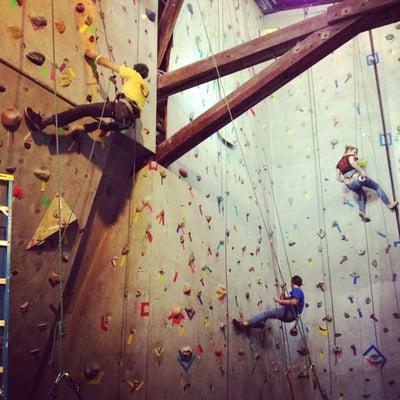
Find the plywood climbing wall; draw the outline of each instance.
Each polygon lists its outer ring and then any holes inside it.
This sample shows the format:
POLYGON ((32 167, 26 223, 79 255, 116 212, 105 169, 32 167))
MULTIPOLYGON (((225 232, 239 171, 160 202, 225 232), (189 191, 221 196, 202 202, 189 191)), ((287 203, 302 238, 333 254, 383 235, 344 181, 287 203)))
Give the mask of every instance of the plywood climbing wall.
MULTIPOLYGON (((51 0, 18 2, 14 0, 2 0, 0 6, 7 18, 0 29, 4 42, 0 52, 0 58, 10 65, 53 89, 55 83, 59 94, 75 104, 104 101, 108 98, 113 101, 116 88, 121 88, 121 79, 114 79, 116 86, 109 79, 111 75, 105 68, 97 67, 97 71, 84 57, 85 49, 89 47, 118 64, 126 63, 131 67, 138 62, 146 63, 149 67, 149 84, 150 92, 147 105, 135 132, 127 133, 150 151, 155 150, 155 114, 156 94, 155 77, 156 73, 155 62, 157 27, 156 1, 131 2, 126 0, 115 2, 86 0, 81 2, 73 0, 67 4, 54 1, 54 14, 51 0), (36 63, 28 58, 33 52, 36 63)), ((37 110, 45 113, 54 113, 54 107, 37 110)))
MULTIPOLYGON (((90 262, 85 282, 76 294, 68 326, 72 336, 67 342, 68 368, 78 380, 89 398, 130 398, 133 392, 136 397, 145 398, 188 396, 199 399, 228 397, 240 399, 245 395, 249 398, 256 399, 273 390, 264 383, 275 381, 278 374, 267 367, 272 362, 264 352, 266 348, 274 355, 280 346, 272 341, 270 332, 262 332, 250 338, 240 336, 231 329, 230 318, 246 308, 245 303, 254 301, 252 310, 260 309, 262 294, 273 295, 273 282, 267 281, 262 260, 266 260, 266 251, 249 247, 247 252, 240 247, 237 228, 226 234, 223 211, 206 196, 192 189, 185 181, 156 164, 150 164, 137 174, 132 202, 127 202, 111 233, 93 245, 97 256, 87 257, 90 262), (238 277, 248 271, 249 280, 240 285, 252 293, 250 297, 237 288, 238 277), (100 371, 95 379, 88 379, 85 370, 96 364, 100 371), (247 376, 247 385, 232 389, 230 376, 244 383, 243 375, 247 376), (186 359, 178 354, 189 346, 192 353, 192 358, 186 359), (178 305, 177 315, 172 313, 178 305), (254 386, 248 386, 249 378, 254 386)), ((237 225, 246 219, 245 214, 238 216, 237 225)), ((43 380, 42 389, 47 388, 43 380)))

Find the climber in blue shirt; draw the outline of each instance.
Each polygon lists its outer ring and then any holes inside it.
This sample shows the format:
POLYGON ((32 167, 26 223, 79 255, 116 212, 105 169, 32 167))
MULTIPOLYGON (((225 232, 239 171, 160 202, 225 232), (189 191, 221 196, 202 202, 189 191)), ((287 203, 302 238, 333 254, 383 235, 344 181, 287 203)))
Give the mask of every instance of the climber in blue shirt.
POLYGON ((282 306, 274 309, 268 309, 254 316, 248 320, 238 321, 240 320, 233 319, 233 325, 238 329, 242 331, 247 331, 251 328, 260 328, 264 327, 264 322, 269 319, 279 319, 280 321, 289 323, 295 321, 302 312, 304 307, 304 293, 301 287, 303 282, 301 277, 296 275, 291 278, 291 285, 292 289, 287 298, 284 291, 285 287, 282 288, 282 292, 280 296, 274 298, 274 301, 282 306))

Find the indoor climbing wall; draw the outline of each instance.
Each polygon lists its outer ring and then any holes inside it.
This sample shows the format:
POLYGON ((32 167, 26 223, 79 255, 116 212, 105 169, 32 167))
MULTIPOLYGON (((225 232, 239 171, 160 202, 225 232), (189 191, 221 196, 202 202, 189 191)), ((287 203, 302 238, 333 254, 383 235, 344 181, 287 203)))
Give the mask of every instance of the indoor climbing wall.
MULTIPOLYGON (((398 295, 399 235, 396 222, 396 215, 385 207, 373 192, 368 193, 367 213, 373 220, 367 224, 362 223, 358 215, 358 206, 356 196, 335 179, 335 167, 347 144, 357 145, 368 176, 380 183, 390 198, 393 198, 389 176, 369 34, 364 33, 341 48, 277 92, 267 100, 274 193, 277 202, 276 219, 282 230, 277 230, 279 259, 282 264, 288 263, 292 271, 304 277, 308 306, 303 316, 311 358, 320 372, 319 377, 331 398, 397 398, 399 391, 399 354, 397 345, 399 338, 399 310, 398 295)), ((398 198, 398 159, 397 138, 398 113, 392 101, 397 91, 399 58, 398 50, 399 25, 392 25, 372 31, 376 54, 375 59, 380 79, 391 160, 396 193, 398 198)), ((302 12, 296 11, 271 20, 271 27, 303 18, 302 12)), ((295 380, 295 391, 305 391, 303 384, 295 380)), ((306 398, 318 398, 317 392, 311 397, 308 390, 306 398)))
MULTIPOLYGON (((272 296, 273 283, 266 289, 266 280, 261 261, 267 258, 266 250, 241 249, 234 238, 235 232, 227 236, 224 227, 224 217, 220 212, 216 203, 189 186, 183 176, 177 176, 155 163, 150 163, 136 175, 132 200, 126 202, 114 225, 112 234, 101 238, 96 236, 88 241, 89 251, 93 245, 97 251, 84 259, 87 271, 85 282, 81 282, 69 309, 67 330, 72 333, 72 340, 67 340, 67 368, 80 384, 86 398, 131 398, 132 394, 139 398, 178 398, 183 395, 198 399, 227 398, 227 390, 231 391, 230 398, 247 398, 256 399, 274 391, 264 383, 280 382, 275 371, 268 368, 280 347, 264 332, 243 338, 241 343, 232 344, 233 333, 227 317, 231 308, 235 308, 234 314, 247 302, 261 302, 264 294, 272 296), (234 287, 241 270, 252 270, 252 275, 245 284, 251 294, 247 297, 234 289, 230 294, 229 288, 234 287), (228 373, 232 373, 244 383, 233 392, 227 379, 228 373), (227 247, 238 246, 227 267, 227 247), (251 377, 252 386, 245 386, 243 375, 251 377)), ((43 379, 39 394, 45 392, 48 379, 43 379)), ((69 387, 64 387, 60 393, 68 393, 69 387)))
MULTIPOLYGON (((257 333, 250 337, 239 335, 232 329, 231 319, 240 315, 249 317, 265 308, 274 306, 272 299, 276 292, 275 282, 290 278, 286 269, 282 278, 276 263, 273 246, 276 239, 271 233, 274 229, 274 210, 267 207, 273 201, 268 183, 270 158, 267 127, 264 104, 260 104, 211 137, 172 165, 170 169, 179 173, 185 172, 188 183, 213 201, 223 212, 225 228, 231 245, 227 247, 228 321, 230 331, 228 349, 229 368, 225 377, 230 398, 260 398, 265 392, 274 397, 290 396, 285 374, 288 364, 289 346, 303 347, 299 338, 290 338, 289 344, 285 332, 278 323, 268 326, 268 330, 257 333)), ((201 3, 188 1, 184 3, 173 35, 186 40, 175 40, 171 56, 171 68, 173 69, 209 56, 215 53, 242 43, 259 35, 259 29, 264 27, 262 18, 254 3, 246 1, 201 3)), ((256 73, 260 65, 224 78, 219 82, 215 81, 173 96, 169 99, 168 120, 168 137, 256 73)), ((296 373, 304 377, 304 363, 300 361, 293 367, 296 373)))
MULTIPOLYGON (((379 181, 392 199, 384 142, 369 36, 364 33, 276 93, 200 145, 171 166, 172 171, 187 170, 189 184, 213 198, 226 209, 226 226, 243 245, 260 235, 268 257, 261 266, 267 275, 267 282, 272 282, 282 272, 287 281, 292 273, 304 276, 307 302, 304 314, 304 328, 311 357, 307 359, 304 341, 300 336, 280 339, 277 329, 270 337, 275 346, 280 347, 275 354, 264 350, 271 357, 268 372, 275 371, 275 379, 282 379, 281 386, 266 378, 265 386, 280 390, 279 397, 290 398, 289 385, 306 398, 321 398, 315 383, 317 377, 323 391, 331 398, 393 398, 398 392, 399 357, 395 345, 398 341, 399 305, 397 299, 398 253, 399 242, 395 214, 383 207, 371 192, 368 211, 373 221, 365 227, 359 220, 355 196, 335 180, 335 166, 346 144, 354 144, 360 147, 361 158, 367 161, 366 172, 379 181), (235 221, 244 212, 247 224, 239 224, 238 233, 234 231, 235 221), (286 367, 294 372, 286 378, 284 374, 286 367), (311 359, 314 366, 315 376, 308 366, 311 359), (274 260, 274 252, 278 253, 278 260, 274 260)), ((171 69, 203 58, 257 36, 260 29, 273 30, 293 23, 323 11, 322 7, 276 14, 259 19, 250 2, 243 1, 223 3, 202 4, 199 11, 198 2, 184 2, 174 35, 187 41, 175 40, 171 58, 171 69)), ((388 137, 395 184, 398 167, 398 116, 396 102, 398 75, 398 24, 374 30, 377 65, 379 72, 388 137)), ((214 82, 178 94, 169 99, 169 136, 198 115, 254 73, 253 68, 214 82)), ((254 291, 254 286, 246 290, 247 270, 237 270, 241 279, 229 287, 229 320, 239 308, 247 316, 256 311, 257 299, 251 298, 237 305, 232 301, 254 291)), ((227 375, 228 385, 235 393, 254 379, 246 368, 235 374, 236 363, 227 375)), ((232 364, 237 354, 236 350, 245 344, 244 337, 231 335, 230 347, 232 364)), ((269 292, 262 294, 263 306, 273 306, 269 292)), ((228 248, 228 259, 235 256, 235 249, 228 248)), ((271 323, 272 330, 279 324, 271 323)), ((259 386, 255 383, 253 394, 259 386)))
MULTIPOLYGON (((123 160, 128 175, 132 169, 132 154, 138 155, 155 149, 155 64, 153 60, 156 47, 157 29, 156 1, 120 1, 117 8, 114 2, 89 0, 64 2, 7 0, 0 2, 0 8, 4 16, 1 27, 2 43, 0 54, 0 162, 1 172, 13 174, 15 178, 13 209, 12 265, 9 354, 9 398, 27 399, 32 397, 46 366, 52 371, 59 367, 53 361, 54 339, 58 328, 54 324, 59 310, 61 273, 59 267, 57 227, 60 219, 63 226, 62 241, 62 264, 66 287, 74 280, 73 266, 78 271, 76 253, 81 253, 90 234, 90 223, 94 198, 101 188, 108 191, 107 200, 114 199, 115 215, 125 199, 120 188, 117 196, 111 195, 107 186, 108 174, 123 160), (54 136, 30 132, 23 119, 24 108, 30 106, 44 114, 50 114, 78 104, 113 99, 116 89, 106 73, 84 59, 84 50, 89 47, 118 63, 126 63, 130 66, 137 62, 145 62, 149 67, 149 101, 135 132, 99 137, 99 130, 90 135, 79 134, 69 135, 66 129, 58 129, 59 147, 54 136), (61 202, 62 212, 58 220, 58 199, 55 195, 60 192, 62 197, 61 202), (132 136, 143 146, 133 147, 132 136), (114 154, 131 153, 114 160, 114 154), (143 42, 139 50, 137 42, 143 42), (121 27, 124 33, 121 41, 121 27)), ((100 207, 98 214, 105 225, 114 223, 110 207, 100 207)), ((46 392, 56 377, 52 375, 46 384, 46 392)), ((121 79, 114 79, 116 87, 121 87, 121 79)), ((55 129, 47 129, 48 133, 55 133, 55 129)))
MULTIPOLYGON (((56 147, 55 138, 36 133, 30 133, 24 122, 20 118, 27 104, 35 104, 45 109, 53 107, 54 96, 48 91, 4 65, 0 65, 0 86, 5 89, 0 95, 0 108, 2 112, 0 159, 2 172, 14 175, 15 181, 13 200, 12 253, 10 319, 9 371, 10 391, 11 398, 28 398, 29 394, 26 388, 32 387, 40 359, 44 354, 47 341, 51 334, 59 300, 60 273, 58 268, 57 233, 58 220, 54 216, 58 209, 58 202, 55 196, 59 191, 61 169, 62 173, 61 194, 66 203, 62 203, 64 210, 61 221, 69 227, 63 233, 63 252, 62 256, 65 278, 68 278, 78 247, 82 239, 91 206, 101 175, 108 149, 98 146, 94 148, 92 139, 66 137, 60 140, 60 155, 56 156, 56 147), (14 390, 21 390, 25 392, 17 394, 14 390)), ((59 100, 60 106, 69 104, 59 100)))
MULTIPOLYGON (((113 101, 117 88, 121 88, 121 79, 117 77, 111 78, 112 74, 105 68, 95 66, 93 62, 84 58, 85 49, 89 48, 119 64, 125 63, 131 67, 138 62, 146 63, 150 71, 148 80, 150 91, 147 104, 135 132, 124 132, 151 151, 155 150, 156 67, 155 54, 157 43, 157 2, 153 0, 133 2, 126 0, 111 1, 75 0, 68 2, 68 5, 58 1, 46 0, 35 1, 1 0, 0 6, 7 17, 5 23, 0 26, 0 33, 4 39, 0 54, 0 59, 5 63, 39 81, 53 90, 55 84, 59 94, 75 104, 101 102, 108 98, 113 101)), ((38 110, 44 113, 54 113, 54 107, 38 110)))

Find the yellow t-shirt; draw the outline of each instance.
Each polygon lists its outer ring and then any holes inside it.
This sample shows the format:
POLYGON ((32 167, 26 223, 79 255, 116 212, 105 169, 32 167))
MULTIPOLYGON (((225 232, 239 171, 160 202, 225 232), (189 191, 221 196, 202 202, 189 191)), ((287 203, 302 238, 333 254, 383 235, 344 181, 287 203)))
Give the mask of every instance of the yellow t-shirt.
POLYGON ((141 111, 144 108, 145 101, 148 96, 149 92, 147 83, 138 72, 131 68, 121 65, 119 71, 120 76, 124 79, 124 84, 122 90, 126 97, 135 102, 141 111))

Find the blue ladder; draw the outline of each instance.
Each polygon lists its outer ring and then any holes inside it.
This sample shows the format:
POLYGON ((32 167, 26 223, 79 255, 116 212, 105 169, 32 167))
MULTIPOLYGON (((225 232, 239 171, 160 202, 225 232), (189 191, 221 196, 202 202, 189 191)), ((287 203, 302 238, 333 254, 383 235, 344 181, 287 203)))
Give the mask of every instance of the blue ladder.
POLYGON ((11 242, 12 209, 13 191, 14 176, 0 173, 0 183, 5 183, 7 187, 6 194, 6 205, 0 205, 0 214, 3 218, 4 223, 1 226, 5 229, 1 232, 0 243, 1 258, 0 281, 0 333, 2 329, 2 345, 1 349, 2 357, 2 362, 0 366, 0 377, 1 381, 0 390, 0 399, 8 400, 7 386, 8 382, 8 358, 9 336, 9 308, 10 286, 11 242))

